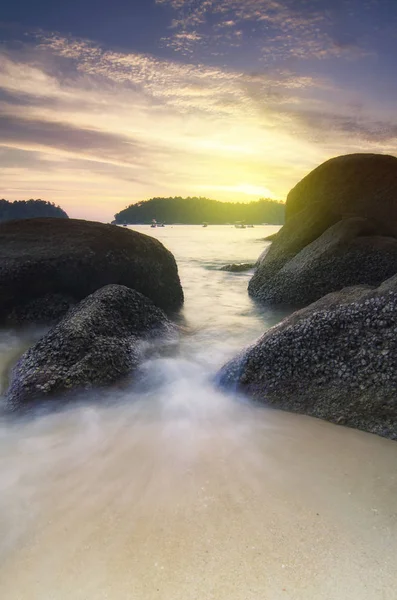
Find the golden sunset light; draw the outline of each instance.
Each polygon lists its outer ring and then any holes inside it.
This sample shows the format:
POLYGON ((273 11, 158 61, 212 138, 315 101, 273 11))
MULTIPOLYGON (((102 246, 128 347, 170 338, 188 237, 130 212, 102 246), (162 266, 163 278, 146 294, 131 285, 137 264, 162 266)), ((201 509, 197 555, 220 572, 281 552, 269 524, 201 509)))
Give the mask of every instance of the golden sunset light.
POLYGON ((0 600, 397 600, 397 0, 2 0, 0 13, 0 600))
MULTIPOLYGON (((250 197, 266 196, 284 200, 289 189, 313 166, 344 151, 376 151, 393 152, 396 138, 386 134, 389 116, 373 93, 364 96, 359 87, 341 82, 331 68, 334 61, 349 57, 351 67, 372 60, 366 50, 344 49, 340 57, 327 37, 323 39, 321 53, 318 39, 310 41, 311 21, 307 18, 305 38, 296 38, 296 47, 286 48, 278 54, 277 64, 271 65, 264 53, 260 62, 249 69, 248 51, 242 39, 238 42, 247 58, 238 66, 233 53, 214 61, 217 38, 212 39, 214 56, 205 58, 202 35, 188 28, 205 16, 191 8, 184 32, 170 30, 160 46, 151 50, 113 49, 107 43, 69 35, 40 32, 15 46, 11 42, 3 46, 0 59, 1 123, 0 155, 3 167, 1 194, 6 198, 42 197, 65 206, 71 215, 108 220, 128 203, 155 196, 198 195, 204 191, 210 198, 244 202, 250 197), (294 58, 298 69, 290 68, 290 56, 297 56, 301 50, 311 62, 317 51, 317 65, 310 75, 306 73, 301 59, 294 58)), ((251 1, 236 15, 243 25, 253 17, 253 5, 251 1)), ((235 18, 224 23, 229 36, 235 31, 235 18)), ((158 2, 158 11, 164 10, 168 2, 158 2)), ((228 0, 219 3, 220 16, 228 0)), ((280 49, 277 41, 271 41, 275 51, 280 49)), ((267 2, 261 0, 260 7, 266 11, 267 2)))

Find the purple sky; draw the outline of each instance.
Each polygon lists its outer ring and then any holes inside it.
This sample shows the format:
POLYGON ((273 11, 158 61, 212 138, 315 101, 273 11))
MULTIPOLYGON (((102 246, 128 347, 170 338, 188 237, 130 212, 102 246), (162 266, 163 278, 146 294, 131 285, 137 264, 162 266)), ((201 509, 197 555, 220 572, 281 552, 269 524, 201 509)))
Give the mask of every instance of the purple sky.
POLYGON ((284 199, 289 190, 306 172, 331 156, 358 151, 397 154, 397 0, 146 0, 130 1, 70 0, 66 2, 15 0, 0 10, 0 154, 2 169, 0 196, 11 200, 38 197, 59 203, 73 216, 110 220, 126 204, 159 195, 203 195, 217 199, 249 201, 264 196, 284 199))

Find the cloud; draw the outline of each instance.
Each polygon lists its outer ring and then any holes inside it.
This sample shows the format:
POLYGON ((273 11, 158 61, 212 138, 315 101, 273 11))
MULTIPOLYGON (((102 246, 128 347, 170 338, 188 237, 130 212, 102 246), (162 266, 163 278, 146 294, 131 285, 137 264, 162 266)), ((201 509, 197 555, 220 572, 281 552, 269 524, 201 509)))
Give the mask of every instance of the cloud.
MULTIPOLYGON (((219 54, 219 50, 225 43, 229 47, 234 38, 235 45, 240 46, 248 45, 260 50, 263 59, 269 62, 290 58, 357 58, 368 54, 368 49, 363 48, 351 35, 348 42, 340 37, 334 26, 338 19, 338 8, 319 0, 217 0, 156 0, 157 4, 168 5, 177 13, 172 25, 174 33, 167 38, 168 46, 182 52, 192 52, 195 43, 196 48, 205 43, 206 49, 215 54, 219 54), (190 32, 194 32, 194 39, 189 38, 190 32)), ((371 6, 364 1, 357 8, 361 12, 371 6)), ((347 4, 358 4, 353 0, 347 0, 347 4)), ((353 11, 345 10, 345 14, 349 15, 353 11)))
POLYGON ((89 128, 78 128, 68 123, 42 120, 25 119, 19 116, 6 115, 0 116, 0 129, 2 133, 2 144, 6 145, 30 148, 51 148, 73 155, 89 158, 101 158, 118 163, 125 163, 133 165, 138 151, 142 161, 142 154, 145 150, 141 144, 134 142, 132 138, 89 128))
POLYGON ((289 112, 289 117, 296 122, 300 122, 306 132, 312 132, 313 139, 318 138, 326 132, 335 138, 336 135, 343 139, 347 138, 351 140, 354 139, 362 143, 377 144, 382 145, 386 144, 392 147, 395 153, 397 149, 397 120, 386 120, 363 115, 345 114, 339 114, 335 112, 321 112, 317 110, 302 110, 289 112))
MULTIPOLYGON (((39 36, 36 44, 4 49, 0 56, 0 152, 3 166, 1 196, 12 198, 40 197, 63 204, 72 215, 108 219, 127 204, 156 195, 194 195, 205 189, 207 195, 226 200, 244 200, 244 190, 268 189, 277 199, 285 197, 290 188, 310 169, 331 156, 349 151, 396 151, 396 121, 377 105, 326 78, 311 77, 286 67, 246 70, 159 58, 148 54, 115 52, 88 41, 48 34, 39 36)), ((237 16, 224 15, 229 28, 233 28, 237 16)))

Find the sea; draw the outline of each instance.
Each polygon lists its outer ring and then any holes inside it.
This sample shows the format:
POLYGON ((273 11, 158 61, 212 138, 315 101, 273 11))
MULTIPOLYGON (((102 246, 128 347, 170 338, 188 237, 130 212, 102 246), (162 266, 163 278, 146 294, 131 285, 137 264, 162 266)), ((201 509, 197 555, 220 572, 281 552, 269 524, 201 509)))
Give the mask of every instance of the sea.
MULTIPOLYGON (((252 272, 232 273, 219 270, 225 263, 254 262, 268 245, 263 238, 279 229, 271 225, 237 230, 234 226, 171 226, 153 229, 148 226, 130 227, 159 239, 176 257, 185 296, 178 342, 146 359, 135 379, 123 389, 82 393, 75 403, 61 409, 32 414, 12 420, 0 415, 0 598, 12 600, 397 600, 397 444, 392 441, 308 417, 251 404, 248 398, 216 388, 217 369, 286 315, 257 305, 247 295, 247 285, 252 272)), ((3 395, 11 364, 43 331, 0 331, 0 377, 3 395)))

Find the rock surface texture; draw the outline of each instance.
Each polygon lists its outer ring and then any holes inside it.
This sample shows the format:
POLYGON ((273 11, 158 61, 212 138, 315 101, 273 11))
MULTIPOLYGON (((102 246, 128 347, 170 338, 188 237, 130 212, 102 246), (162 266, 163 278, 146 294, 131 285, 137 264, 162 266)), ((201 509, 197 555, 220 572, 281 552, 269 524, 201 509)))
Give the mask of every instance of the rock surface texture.
POLYGON ((71 306, 107 284, 120 284, 136 290, 152 300, 154 304, 167 311, 179 310, 183 302, 183 294, 174 257, 158 240, 134 231, 100 223, 70 219, 53 219, 48 218, 13 221, 0 224, 0 320, 11 322, 45 322, 59 319, 71 306))
POLYGON ((9 406, 13 408, 31 404, 41 399, 70 391, 112 384, 126 377, 137 367, 143 356, 145 342, 158 337, 175 338, 176 328, 168 319, 163 311, 141 294, 124 286, 109 285, 95 292, 69 311, 63 319, 22 356, 12 371, 10 385, 7 395, 9 406))
POLYGON ((286 208, 286 220, 289 221, 294 216, 309 208, 328 211, 337 220, 354 216, 364 217, 387 225, 392 221, 397 224, 397 206, 396 202, 397 184, 397 158, 388 155, 364 153, 338 156, 323 163, 312 171, 298 183, 289 193, 286 208))
POLYGON ((353 154, 332 159, 321 165, 304 178, 288 195, 286 207, 286 223, 278 233, 269 249, 258 262, 257 269, 249 285, 249 293, 255 298, 264 303, 280 305, 304 306, 331 292, 340 290, 346 286, 360 284, 377 285, 397 272, 397 158, 385 155, 363 154, 353 154))
POLYGON ((315 303, 295 313, 265 333, 258 341, 239 356, 223 367, 219 377, 222 386, 237 389, 246 393, 256 400, 277 408, 305 414, 364 430, 397 440, 397 275, 376 288, 365 286, 354 286, 326 296, 315 303))

